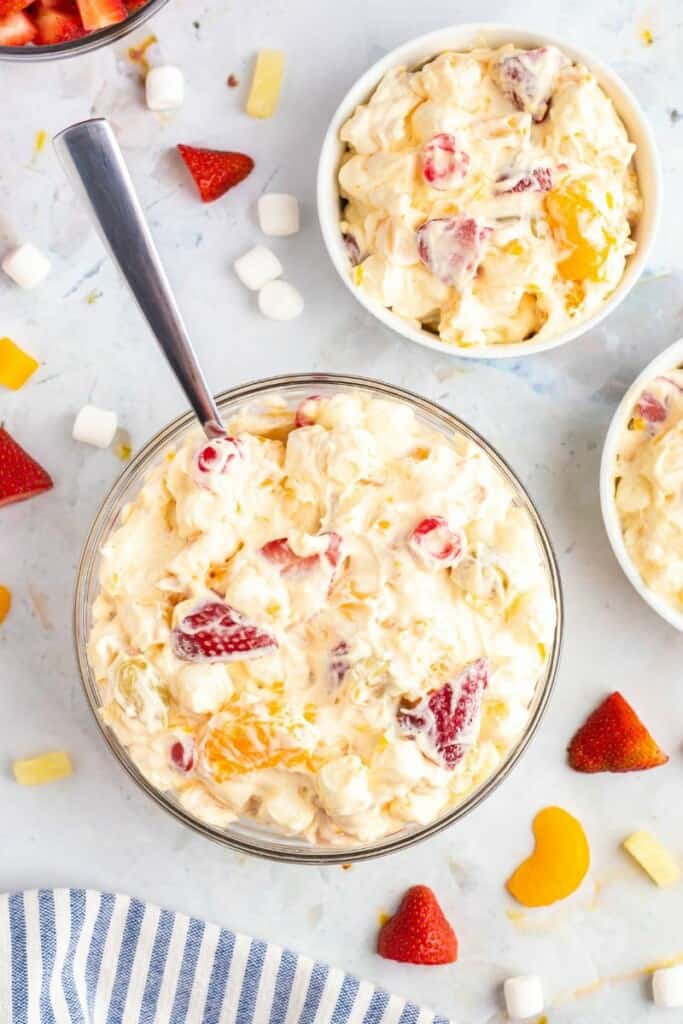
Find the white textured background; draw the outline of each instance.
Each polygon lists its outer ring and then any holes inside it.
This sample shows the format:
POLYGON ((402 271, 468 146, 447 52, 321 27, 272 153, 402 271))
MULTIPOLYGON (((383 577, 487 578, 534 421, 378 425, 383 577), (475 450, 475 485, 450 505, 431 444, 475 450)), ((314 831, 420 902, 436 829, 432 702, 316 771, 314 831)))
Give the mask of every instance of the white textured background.
POLYGON ((499 983, 509 972, 539 971, 551 1000, 550 1024, 640 1024, 669 1019, 647 1004, 642 969, 656 959, 683 955, 683 887, 661 893, 620 853, 619 843, 631 830, 648 826, 682 855, 683 717, 682 638, 647 609, 623 577, 603 537, 596 481, 601 445, 612 410, 631 379, 654 354, 683 333, 683 300, 677 250, 683 231, 683 120, 683 67, 680 61, 683 13, 677 0, 642 5, 631 0, 526 0, 523 23, 593 50, 625 77, 651 117, 662 153, 666 187, 664 223, 649 273, 607 323, 564 350, 514 362, 475 365, 410 346, 363 314, 329 266, 317 228, 313 200, 317 154, 327 120, 347 86, 376 58, 405 39, 449 23, 484 18, 517 24, 521 4, 497 0, 422 0, 414 4, 377 0, 259 0, 204 3, 173 0, 152 25, 166 58, 186 71, 187 101, 177 117, 163 121, 145 110, 138 73, 125 56, 130 39, 112 50, 45 66, 0 65, 0 250, 29 239, 51 254, 54 274, 32 295, 0 281, 0 334, 8 334, 42 359, 42 367, 25 390, 0 394, 0 420, 53 474, 56 485, 50 495, 0 511, 0 581, 14 591, 14 610, 0 632, 0 889, 71 884, 121 890, 307 951, 380 982, 470 1024, 499 1020, 499 983), (114 456, 70 441, 71 419, 86 400, 117 410, 136 447, 183 408, 183 399, 64 181, 50 149, 35 154, 34 138, 92 114, 109 116, 118 133, 213 389, 278 372, 316 369, 367 373, 436 397, 489 437, 521 475, 544 514, 560 558, 567 603, 565 651, 555 696, 537 739, 511 778, 468 820, 413 850, 351 869, 279 866, 232 854, 186 831, 139 792, 113 761, 83 701, 72 651, 70 605, 75 567, 88 524, 121 465, 114 456), (504 879, 529 849, 531 816, 552 801, 578 814, 589 834, 594 861, 580 893, 558 907, 510 919, 504 879), (643 775, 581 777, 566 768, 563 750, 576 725, 606 691, 618 687, 630 698, 672 758, 669 766, 643 775), (266 186, 298 194, 303 204, 303 231, 295 239, 274 242, 289 277, 306 294, 306 314, 291 325, 264 321, 229 269, 232 259, 259 238, 252 203, 266 186), (424 969, 386 963, 372 954, 379 910, 391 910, 405 886, 420 882, 434 886, 461 939, 461 960, 452 967, 424 969), (247 150, 258 164, 249 180, 221 202, 203 208, 172 149, 178 141, 247 150), (262 46, 281 47, 289 56, 283 102, 275 120, 255 123, 242 113, 253 55, 262 46), (45 789, 21 790, 11 781, 10 760, 54 747, 68 748, 77 766, 74 779, 45 789), (230 72, 241 78, 239 90, 224 85, 230 72), (654 45, 645 46, 641 30, 652 30, 654 45))

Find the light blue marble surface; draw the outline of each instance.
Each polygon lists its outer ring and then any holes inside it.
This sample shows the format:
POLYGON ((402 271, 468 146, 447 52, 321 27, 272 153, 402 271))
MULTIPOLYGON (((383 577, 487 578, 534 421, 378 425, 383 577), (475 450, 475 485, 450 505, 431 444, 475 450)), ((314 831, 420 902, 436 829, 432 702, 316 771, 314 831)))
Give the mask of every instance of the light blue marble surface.
POLYGON ((683 333, 679 240, 683 232, 683 125, 670 112, 683 107, 682 18, 677 0, 652 3, 527 0, 522 22, 592 49, 620 72, 647 109, 661 149, 666 189, 663 225, 648 273, 608 322, 567 348, 516 362, 478 365, 422 350, 393 336, 358 308, 327 262, 315 220, 313 197, 317 153, 327 120, 349 83, 380 54, 410 37, 457 20, 519 21, 520 4, 498 0, 423 0, 418 5, 356 0, 333 6, 311 0, 253 0, 249 3, 172 1, 152 25, 167 60, 183 66, 188 99, 177 117, 162 119, 145 111, 139 77, 126 58, 126 45, 81 59, 42 66, 0 65, 0 250, 29 239, 50 253, 55 272, 31 295, 0 281, 0 334, 10 335, 42 359, 41 369, 25 390, 0 395, 0 419, 53 474, 57 486, 48 496, 0 511, 0 581, 14 591, 14 612, 0 631, 1 888, 73 885, 118 889, 316 954, 472 1024, 499 1020, 500 981, 510 973, 537 971, 544 979, 551 1024, 640 1024, 678 1018, 653 1009, 642 977, 605 983, 576 1000, 571 993, 683 953, 683 887, 659 892, 619 851, 620 840, 636 828, 649 827, 682 855, 683 638, 657 618, 629 587, 607 546, 599 510, 597 480, 601 445, 612 411, 629 382, 653 355, 683 333), (34 154, 34 137, 92 114, 108 115, 117 129, 213 389, 274 373, 316 369, 364 373, 415 389, 446 404, 487 436, 520 474, 542 510, 559 555, 566 595, 566 642, 557 691, 539 734, 514 775, 469 820, 415 849, 348 870, 280 866, 238 856, 195 836, 158 810, 117 768, 84 705, 72 650, 70 604, 74 572, 88 523, 121 466, 113 454, 76 445, 69 437, 74 414, 86 400, 117 410, 136 447, 183 408, 183 400, 49 151, 34 154), (552 801, 578 814, 589 832, 594 857, 590 877, 576 896, 555 908, 511 920, 503 880, 529 849, 531 816, 552 801), (581 777, 566 768, 563 747, 586 712, 606 691, 618 687, 631 698, 671 757, 669 766, 643 775, 581 777), (229 269, 233 258, 259 239, 252 204, 265 187, 296 192, 303 204, 303 232, 292 240, 274 241, 289 278, 307 297, 304 317, 288 325, 262 320, 229 269), (461 962, 449 968, 426 969, 396 966, 373 956, 378 911, 391 909, 405 887, 421 881, 435 887, 461 938, 461 962), (240 189, 215 206, 200 206, 171 147, 179 141, 248 150, 256 159, 256 171, 240 189), (281 113, 271 122, 256 123, 241 113, 253 53, 267 44, 287 50, 288 68, 281 113), (70 749, 77 769, 73 780, 46 789, 20 790, 11 780, 10 761, 53 747, 70 749), (230 72, 242 80, 236 91, 224 85, 230 72), (653 31, 654 45, 643 45, 643 28, 653 31))

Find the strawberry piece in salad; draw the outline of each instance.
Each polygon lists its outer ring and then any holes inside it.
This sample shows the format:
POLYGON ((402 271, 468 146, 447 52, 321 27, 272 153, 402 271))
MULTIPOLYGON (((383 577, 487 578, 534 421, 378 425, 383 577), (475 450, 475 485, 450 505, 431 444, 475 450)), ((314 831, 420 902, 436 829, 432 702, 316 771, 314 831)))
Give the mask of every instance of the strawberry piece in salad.
POLYGON ((451 529, 447 521, 442 516, 431 516, 420 520, 409 535, 408 542, 413 551, 426 563, 434 567, 443 568, 454 565, 461 559, 465 545, 465 539, 462 532, 451 529))
POLYGON ((440 133, 432 138, 423 148, 421 157, 423 178, 426 183, 436 190, 446 191, 464 179, 469 169, 470 161, 469 154, 459 145, 455 136, 448 133, 440 133))
POLYGON ((418 255, 423 264, 443 283, 456 288, 461 288, 472 279, 483 257, 487 241, 494 230, 474 218, 463 214, 457 214, 452 217, 433 219, 425 222, 417 231, 418 255))
POLYGON ((173 652, 179 660, 190 662, 226 662, 250 660, 275 653, 279 646, 276 638, 256 625, 247 621, 244 615, 234 608, 222 602, 215 601, 205 603, 183 619, 172 633, 173 652))
POLYGON ((536 123, 544 120, 548 112, 557 75, 567 60, 558 49, 552 46, 525 51, 514 53, 501 59, 493 69, 494 80, 503 93, 513 102, 518 109, 529 114, 536 123))

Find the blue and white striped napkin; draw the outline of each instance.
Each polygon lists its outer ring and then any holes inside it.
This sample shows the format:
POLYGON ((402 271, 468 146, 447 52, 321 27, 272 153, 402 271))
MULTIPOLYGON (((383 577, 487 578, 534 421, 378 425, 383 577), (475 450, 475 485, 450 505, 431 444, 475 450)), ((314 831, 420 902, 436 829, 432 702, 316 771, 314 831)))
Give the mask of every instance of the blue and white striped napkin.
POLYGON ((6 1024, 450 1024, 445 1019, 338 970, 283 949, 123 895, 75 889, 26 891, 0 897, 0 1023, 6 1024))

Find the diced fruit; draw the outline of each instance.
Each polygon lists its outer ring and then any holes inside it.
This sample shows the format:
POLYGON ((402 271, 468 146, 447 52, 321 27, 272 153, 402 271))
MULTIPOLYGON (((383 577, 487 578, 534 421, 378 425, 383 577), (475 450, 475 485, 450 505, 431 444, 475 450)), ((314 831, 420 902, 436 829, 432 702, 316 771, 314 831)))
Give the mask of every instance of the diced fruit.
POLYGON ((256 118, 269 118, 276 112, 284 73, 285 56, 283 52, 271 49, 263 49, 258 54, 246 108, 247 114, 256 118))
POLYGON ((458 942, 455 932, 445 916, 432 890, 423 884, 409 889, 404 896, 396 914, 383 925, 379 933, 377 951, 381 957, 399 962, 426 965, 440 965, 456 962, 458 955, 458 942))
POLYGON ((465 539, 462 531, 455 531, 450 528, 448 523, 442 516, 432 516, 420 520, 412 531, 408 539, 409 545, 419 556, 426 563, 439 568, 445 568, 456 564, 462 556, 465 543, 465 539))
POLYGON ((569 764, 577 771, 586 773, 607 772, 625 772, 650 769, 664 764, 670 759, 659 747, 632 708, 619 692, 614 692, 594 711, 575 735, 569 746, 569 764))
MULTIPOLYGON (((17 11, 0 19, 0 46, 16 47, 26 45, 34 41, 38 31, 28 16, 22 11, 17 11)), ((3 269, 9 272, 3 261, 3 269)))
POLYGON ((423 178, 428 185, 435 189, 445 191, 452 188, 465 177, 469 169, 470 159, 468 153, 458 146, 457 139, 452 134, 442 133, 433 137, 423 148, 421 158, 423 178))
POLYGON ((0 338, 0 384, 12 390, 19 390, 38 368, 39 364, 34 358, 26 353, 8 337, 0 338))
POLYGON ((254 168, 254 161, 248 156, 239 152, 223 151, 195 147, 179 144, 177 148, 195 182, 202 201, 207 202, 215 201, 246 178, 254 168))
POLYGON ((418 256, 426 267, 443 283, 460 289, 473 277, 484 254, 486 243, 493 229, 464 214, 458 214, 452 217, 435 219, 425 222, 417 231, 418 256))
POLYGON ((564 56, 557 48, 550 46, 526 51, 521 51, 503 58, 494 66, 493 73, 494 79, 503 93, 510 98, 517 108, 530 114, 535 122, 543 121, 549 108, 556 77, 565 62, 564 56))
POLYGON ((37 44, 42 45, 53 45, 82 37, 85 33, 77 13, 69 13, 42 3, 38 8, 35 20, 38 31, 37 44))
POLYGON ((342 238, 352 267, 358 266, 362 261, 361 251, 355 236, 348 232, 342 233, 342 238))
POLYGON ((528 907, 547 906, 572 894, 579 887, 589 869, 590 853, 587 838, 579 821, 560 807, 547 807, 537 814, 533 823, 535 842, 534 852, 516 870, 507 882, 508 891, 521 904, 528 907))
POLYGON ((279 567, 281 575, 286 576, 298 575, 314 570, 320 565, 323 558, 332 568, 336 568, 340 554, 341 538, 337 533, 331 532, 327 534, 328 540, 328 546, 323 555, 317 554, 306 556, 299 556, 294 552, 286 538, 279 538, 265 544, 260 550, 262 556, 269 562, 279 567))
POLYGON ((679 880, 681 872, 677 862, 674 858, 651 833, 643 830, 633 834, 624 841, 623 845, 625 849, 637 862, 656 884, 661 887, 670 886, 679 880))
POLYGON ((0 19, 23 10, 31 4, 32 0, 0 0, 0 19))
POLYGON ((126 18, 128 13, 122 0, 77 0, 79 10, 83 27, 88 32, 95 31, 120 22, 126 18))
POLYGON ((316 424, 318 406, 321 396, 316 395, 312 395, 303 400, 296 409, 295 418, 295 426, 299 428, 316 424))
POLYGON ((15 779, 21 785, 40 785, 62 779, 73 774, 72 765, 68 754, 63 751, 53 751, 31 759, 15 761, 13 767, 15 779))
POLYGON ((334 693, 341 685, 350 667, 349 654, 349 647, 347 641, 341 641, 330 651, 329 676, 330 688, 334 693))
POLYGON ((400 728, 408 735, 414 737, 425 755, 448 769, 453 769, 462 758, 475 738, 474 734, 479 716, 483 694, 488 684, 488 663, 486 659, 480 659, 470 664, 455 680, 431 692, 416 705, 411 707, 409 703, 403 702, 399 708, 397 718, 400 728))
POLYGON ((242 443, 236 438, 228 436, 222 438, 217 438, 204 444, 198 451, 195 458, 197 471, 200 476, 207 474, 225 474, 236 460, 240 460, 243 456, 242 443))
POLYGON ((221 711, 210 720, 202 750, 203 759, 213 779, 218 782, 222 782, 234 776, 266 768, 283 767, 294 769, 311 769, 311 755, 306 746, 306 721, 293 721, 276 701, 271 701, 267 709, 241 709, 237 716, 221 711))
POLYGON ((187 738, 179 739, 173 741, 170 748, 170 759, 174 766, 182 773, 189 773, 195 765, 195 751, 194 744, 191 738, 187 738))
POLYGON ((8 616, 11 606, 11 593, 8 588, 0 585, 0 623, 1 625, 8 616))
POLYGON ((115 412, 103 409, 90 405, 85 405, 79 412, 74 422, 72 430, 72 436, 74 440, 103 449, 108 448, 114 440, 118 424, 118 417, 115 412))
POLYGON ((225 662, 250 660, 274 653, 278 647, 277 639, 256 625, 248 622, 241 613, 227 604, 216 601, 206 603, 182 620, 172 633, 173 652, 180 660, 192 662, 225 662))
POLYGON ((0 507, 10 503, 26 500, 52 488, 53 481, 43 468, 23 450, 4 428, 0 427, 0 507))
POLYGON ((667 417, 667 408, 663 403, 648 391, 644 391, 641 395, 636 407, 636 414, 648 423, 656 423, 663 422, 667 417))
POLYGON ((568 280, 601 280, 602 270, 615 240, 609 233, 601 213, 589 197, 585 185, 579 181, 550 191, 545 198, 545 206, 553 237, 561 253, 566 253, 557 265, 561 275, 568 280), (596 245, 591 239, 600 238, 602 243, 596 245))
POLYGON ((551 167, 537 167, 531 170, 507 175, 498 179, 495 188, 496 194, 520 193, 529 191, 540 192, 549 192, 553 186, 553 179, 551 167))

